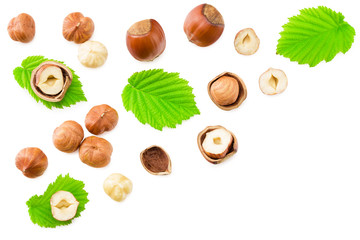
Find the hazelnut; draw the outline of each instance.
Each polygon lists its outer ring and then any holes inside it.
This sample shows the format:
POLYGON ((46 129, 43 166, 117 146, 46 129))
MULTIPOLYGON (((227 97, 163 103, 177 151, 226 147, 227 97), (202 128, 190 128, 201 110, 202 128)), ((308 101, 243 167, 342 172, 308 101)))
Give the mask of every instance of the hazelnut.
POLYGON ((108 54, 106 47, 101 43, 96 41, 87 41, 79 46, 78 53, 78 58, 81 64, 85 66, 86 67, 92 68, 96 68, 102 66, 105 62, 107 58, 108 54))
POLYGON ((84 132, 81 126, 81 125, 74 121, 65 121, 65 122, 55 129, 53 135, 53 142, 56 148, 61 151, 69 153, 76 151, 79 148, 80 144, 84 137, 84 132))
POLYGON ((106 131, 111 131, 117 125, 118 121, 118 114, 116 110, 105 104, 95 106, 90 110, 86 116, 85 123, 85 125, 88 131, 93 134, 97 135, 101 134, 106 131))
POLYGON ((94 24, 91 18, 87 17, 84 17, 82 13, 78 12, 73 12, 66 16, 63 23, 63 35, 65 39, 69 41, 73 41, 78 44, 81 43, 85 42, 90 39, 94 31, 94 24))
POLYGON ((171 160, 169 156, 166 152, 165 150, 158 146, 151 146, 141 152, 140 157, 141 162, 145 170, 154 175, 167 175, 171 173, 171 160))
POLYGON ((16 17, 12 18, 8 25, 7 29, 10 37, 11 37, 11 39, 15 41, 19 41, 23 43, 26 43, 31 42, 35 35, 35 23, 32 17, 29 15, 25 13, 21 13, 16 17))
POLYGON ((209 82, 208 87, 208 93, 212 101, 220 108, 224 110, 231 110, 236 108, 240 106, 247 96, 247 89, 245 84, 241 78, 235 74, 228 72, 224 72, 213 79, 209 82))
POLYGON ((283 71, 278 69, 270 68, 260 76, 259 80, 259 84, 261 91, 265 94, 269 95, 273 95, 281 93, 286 89, 288 84, 288 80, 287 77, 283 71))
POLYGON ((60 63, 53 61, 47 61, 42 63, 36 68, 32 72, 31 78, 30 82, 32 89, 37 96, 46 101, 53 102, 58 102, 62 100, 68 88, 71 84, 73 76, 71 71, 64 65, 60 63))
POLYGON ((156 20, 152 19, 147 19, 134 23, 128 30, 126 36, 126 41, 127 47, 131 55, 136 59, 140 61, 152 61, 161 54, 165 51, 166 43, 165 34, 160 24, 156 20))
POLYGON ((247 28, 238 32, 235 37, 234 44, 236 50, 239 54, 246 55, 251 55, 257 52, 257 51, 259 47, 260 41, 254 30, 251 28, 247 28))
POLYGON ((85 138, 83 142, 81 143, 79 151, 79 156, 82 162, 92 167, 99 168, 107 166, 110 162, 111 156, 113 149, 111 144, 106 140, 105 139, 94 136, 90 136, 90 137, 85 138))
POLYGON ((119 202, 125 199, 129 193, 130 194, 132 191, 132 187, 133 187, 132 183, 128 178, 123 175, 119 173, 114 173, 112 174, 106 178, 103 184, 103 188, 106 194, 114 200, 119 202))
POLYGON ((76 215, 79 204, 79 203, 72 193, 67 191, 62 191, 62 190, 53 194, 50 200, 50 203, 52 215, 56 220, 61 221, 67 221, 74 218, 76 215))
POLYGON ((17 155, 15 160, 16 166, 26 177, 31 178, 35 178, 40 176, 44 173, 47 168, 48 164, 48 160, 46 156, 39 148, 29 147, 30 148, 25 148, 20 151, 17 155))
POLYGON ((221 126, 210 126, 201 131, 198 135, 197 142, 201 153, 205 159, 211 163, 216 164, 220 163, 227 159, 233 155, 237 152, 238 144, 237 140, 234 134, 229 131, 225 128, 221 126))
POLYGON ((184 27, 183 27, 189 41, 201 47, 205 47, 210 45, 217 41, 220 37, 224 29, 224 21, 222 16, 216 8, 211 5, 207 4, 201 4, 190 11, 186 18, 184 23, 184 27))

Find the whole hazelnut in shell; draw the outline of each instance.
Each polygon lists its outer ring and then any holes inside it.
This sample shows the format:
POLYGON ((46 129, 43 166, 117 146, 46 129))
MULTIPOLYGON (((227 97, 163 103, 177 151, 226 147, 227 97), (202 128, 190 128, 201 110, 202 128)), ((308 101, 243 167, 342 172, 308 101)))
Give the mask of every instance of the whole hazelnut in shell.
POLYGON ((84 17, 83 13, 77 12, 73 12, 66 16, 63 23, 63 35, 65 39, 69 41, 73 41, 78 44, 81 43, 85 42, 90 39, 94 31, 94 23, 91 18, 87 17, 84 17))
POLYGON ((74 121, 69 120, 71 121, 66 121, 54 130, 53 137, 53 142, 56 148, 61 151, 69 153, 76 151, 79 147, 84 137, 84 133, 83 129, 80 124, 74 121))
POLYGON ((44 173, 47 168, 48 164, 48 160, 46 155, 38 148, 32 147, 28 147, 30 148, 25 148, 20 151, 17 155, 15 160, 16 166, 24 175, 25 176, 29 178, 35 178, 40 176, 44 173))
POLYGON ((117 111, 108 105, 104 104, 96 106, 95 106, 90 110, 86 116, 85 123, 85 125, 88 131, 93 134, 97 135, 101 134, 106 131, 110 131, 115 128, 118 122, 118 115, 117 111))
POLYGON ((11 39, 15 41, 19 41, 23 43, 26 43, 31 42, 35 35, 35 23, 32 17, 29 15, 25 13, 21 13, 16 17, 12 18, 8 25, 7 29, 10 37, 11 37, 11 39))
POLYGON ((92 167, 99 168, 107 166, 110 162, 111 157, 113 149, 111 144, 106 140, 105 139, 94 136, 90 136, 90 137, 85 138, 83 142, 81 143, 79 151, 79 156, 82 162, 92 167))

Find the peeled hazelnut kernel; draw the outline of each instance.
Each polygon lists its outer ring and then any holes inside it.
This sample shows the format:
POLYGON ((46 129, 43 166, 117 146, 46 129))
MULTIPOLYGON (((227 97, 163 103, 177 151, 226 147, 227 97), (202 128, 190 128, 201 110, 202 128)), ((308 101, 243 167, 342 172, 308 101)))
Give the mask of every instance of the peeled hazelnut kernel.
POLYGON ((8 25, 7 29, 10 37, 11 37, 11 39, 15 41, 19 41, 23 43, 27 43, 31 41, 34 38, 35 34, 35 23, 32 17, 29 15, 25 13, 21 13, 16 17, 12 18, 8 25))
POLYGON ((126 177, 121 174, 117 173, 114 173, 109 176, 108 176, 104 182, 103 186, 105 193, 109 196, 114 200, 119 202, 124 200, 132 191, 133 186, 131 181, 126 177))
POLYGON ((61 151, 69 153, 76 151, 79 147, 84 137, 84 132, 81 126, 81 125, 74 121, 65 121, 65 122, 55 129, 53 135, 53 142, 56 148, 61 151))
POLYGON ((210 45, 217 41, 220 37, 224 29, 224 21, 222 16, 214 6, 207 4, 201 4, 190 11, 185 20, 184 25, 184 31, 187 36, 188 40, 201 47, 205 47, 210 45))
POLYGON ((131 55, 136 59, 140 61, 151 61, 163 53, 164 49, 165 51, 166 43, 165 34, 160 24, 156 20, 152 19, 147 19, 134 23, 128 30, 126 36, 126 41, 127 47, 131 55))
POLYGON ((58 102, 62 100, 68 88, 71 84, 73 76, 70 70, 64 65, 60 63, 53 61, 47 61, 42 63, 36 68, 32 72, 30 83, 32 89, 37 96, 44 100, 51 102, 58 102))
POLYGON ((79 203, 72 193, 67 191, 62 191, 62 190, 53 194, 50 200, 51 211, 54 218, 59 221, 67 221, 74 218, 77 212, 78 207, 79 203))
POLYGON ((118 122, 118 114, 116 110, 105 104, 104 104, 93 107, 86 116, 85 123, 85 125, 88 131, 93 134, 97 135, 101 134, 106 131, 110 131, 115 128, 118 122))
POLYGON ((79 151, 79 156, 82 162, 92 167, 99 168, 107 166, 110 162, 113 149, 111 144, 106 140, 105 139, 94 136, 90 136, 90 137, 85 138, 83 142, 81 143, 79 151))
POLYGON ((197 140, 199 149, 204 158, 211 163, 216 164, 220 163, 227 159, 233 155, 237 152, 238 144, 237 140, 234 134, 229 131, 221 126, 211 126, 206 128, 198 134, 198 138, 197 140))
POLYGON ((238 32, 235 37, 234 44, 236 51, 240 54, 247 55, 251 55, 257 52, 257 51, 259 47, 260 41, 254 30, 251 28, 247 28, 238 32))
POLYGON ((161 147, 157 146, 154 145, 142 151, 140 155, 140 159, 142 164, 146 171, 147 171, 151 174, 156 175, 166 175, 170 174, 172 170, 171 167, 171 160, 168 154, 161 147))
POLYGON ((102 66, 105 62, 107 58, 108 54, 106 47, 101 43, 96 41, 87 41, 79 46, 78 53, 78 58, 81 64, 85 66, 86 67, 92 68, 96 68, 102 66))
POLYGON ((281 93, 287 88, 288 82, 287 76, 285 74, 282 70, 271 68, 270 68, 260 76, 259 80, 259 84, 261 91, 265 94, 269 95, 273 95, 281 93))
POLYGON ((94 24, 91 18, 87 17, 84 17, 82 13, 78 12, 73 12, 66 16, 63 23, 63 35, 65 39, 69 41, 73 41, 78 44, 83 43, 90 39, 94 31, 94 24))
POLYGON ((245 84, 241 78, 235 74, 228 72, 224 72, 213 79, 209 82, 208 87, 208 93, 211 99, 220 109, 228 111, 236 108, 240 106, 247 96, 247 89, 245 84))
POLYGON ((17 155, 15 160, 16 166, 26 177, 31 178, 35 178, 40 176, 44 173, 47 168, 48 164, 48 160, 46 156, 39 148, 30 147, 28 148, 22 149, 17 155))

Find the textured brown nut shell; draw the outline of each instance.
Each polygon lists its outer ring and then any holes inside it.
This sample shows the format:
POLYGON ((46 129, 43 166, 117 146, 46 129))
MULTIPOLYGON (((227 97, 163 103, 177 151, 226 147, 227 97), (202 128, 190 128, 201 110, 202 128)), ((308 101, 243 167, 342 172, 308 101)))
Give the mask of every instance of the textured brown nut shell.
POLYGON ((19 41, 24 43, 28 43, 29 42, 34 38, 35 34, 35 23, 32 17, 29 15, 25 13, 21 13, 16 17, 12 18, 8 25, 7 29, 10 37, 15 41, 19 41))
POLYGON ((71 121, 66 121, 54 130, 53 137, 53 142, 56 148, 61 151, 69 153, 76 151, 79 147, 84 137, 84 133, 83 129, 80 124, 74 121, 69 120, 71 121))
POLYGON ((91 18, 87 17, 84 17, 82 13, 78 12, 73 12, 66 16, 63 23, 63 35, 65 39, 69 41, 73 41, 78 44, 83 43, 90 39, 94 31, 94 24, 91 18))
POLYGON ((188 40, 201 47, 205 47, 210 45, 217 41, 220 37, 224 29, 224 21, 221 14, 217 10, 216 8, 211 5, 207 4, 201 4, 190 11, 185 20, 184 25, 184 31, 187 36, 188 40))
POLYGON ((88 131, 93 134, 98 135, 106 131, 110 131, 115 128, 118 122, 118 115, 117 111, 108 105, 104 104, 96 106, 95 106, 90 110, 86 116, 85 123, 85 125, 88 131))
POLYGON ((38 148, 32 147, 28 147, 30 148, 25 148, 20 151, 17 155, 15 160, 16 166, 24 175, 25 176, 29 178, 35 178, 40 176, 44 173, 47 168, 48 164, 48 160, 46 155, 38 148))
POLYGON ((35 94, 42 99, 49 102, 60 102, 64 97, 66 93, 66 92, 71 84, 73 77, 72 72, 64 65, 60 63, 53 61, 47 61, 42 63, 36 68, 32 71, 30 82, 31 87, 35 94), (61 68, 63 74, 64 82, 63 89, 56 95, 48 95, 42 92, 36 85, 37 81, 38 81, 37 77, 39 70, 40 72, 45 65, 53 65, 58 67, 61 68))
POLYGON ((127 47, 131 55, 136 59, 140 61, 152 61, 157 57, 162 54, 165 49, 166 45, 166 41, 165 34, 160 24, 156 20, 152 19, 148 19, 136 23, 131 26, 127 32, 126 37, 126 41, 127 47))
POLYGON ((106 140, 105 139, 94 136, 90 136, 90 137, 85 138, 83 142, 81 143, 79 151, 79 156, 82 162, 92 167, 99 168, 107 166, 110 162, 113 149, 111 144, 106 140))
POLYGON ((225 128, 221 126, 217 125, 219 126, 209 126, 207 127, 202 131, 198 134, 197 141, 199 149, 204 158, 209 162, 214 164, 218 164, 224 161, 232 156, 237 152, 238 146, 238 142, 236 136, 231 132, 225 128), (206 132, 207 133, 220 128, 221 128, 227 131, 231 134, 233 138, 233 142, 227 153, 225 157, 217 159, 212 158, 207 155, 204 150, 202 146, 202 144, 206 136, 206 132))
POLYGON ((169 156, 165 150, 158 146, 154 145, 147 148, 141 152, 140 157, 141 162, 146 171, 154 175, 166 175, 170 174, 172 170, 171 161, 170 157, 169 156))
POLYGON ((221 109, 228 111, 239 107, 246 98, 247 96, 247 89, 245 84, 241 78, 235 74, 233 73, 227 72, 223 72, 217 76, 212 80, 208 83, 208 93, 210 97, 210 98, 215 104, 217 106, 221 109), (213 83, 217 81, 220 78, 224 76, 228 76, 233 78, 238 81, 239 87, 239 95, 235 102, 229 105, 220 105, 212 95, 211 88, 213 83))

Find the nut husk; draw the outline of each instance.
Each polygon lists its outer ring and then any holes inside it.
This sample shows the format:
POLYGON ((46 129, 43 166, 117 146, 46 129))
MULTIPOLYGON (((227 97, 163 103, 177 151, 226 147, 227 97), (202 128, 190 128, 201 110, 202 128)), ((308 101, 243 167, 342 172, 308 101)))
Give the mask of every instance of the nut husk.
POLYGON ((215 126, 209 126, 207 127, 202 131, 198 134, 197 141, 199 149, 204 158, 209 162, 214 164, 218 164, 224 161, 232 156, 237 152, 238 146, 238 142, 236 136, 231 132, 225 128, 219 125, 215 126), (207 133, 220 128, 221 128, 225 130, 231 134, 233 139, 232 142, 232 143, 225 156, 226 157, 216 159, 211 157, 207 155, 202 146, 202 144, 206 136, 206 132, 207 133))
MULTIPOLYGON (((247 96, 247 89, 245 84, 241 78, 235 74, 230 72, 223 72, 217 76, 208 83, 208 93, 211 99, 220 109, 228 111, 239 107, 246 98, 247 96), (236 80, 239 86, 238 96, 235 101, 231 104, 227 105, 221 105, 216 99, 213 95, 212 91, 211 90, 213 84, 223 76, 231 77, 232 78, 236 80)), ((229 89, 230 92, 233 89, 229 89)))
POLYGON ((42 99, 49 102, 59 102, 63 99, 65 95, 67 90, 71 84, 73 77, 72 72, 64 65, 60 63, 53 61, 47 61, 42 63, 36 68, 32 71, 31 79, 30 80, 30 84, 32 89, 37 96, 42 99), (36 85, 38 78, 38 72, 42 70, 43 66, 44 67, 49 65, 56 66, 60 68, 62 72, 64 80, 64 84, 62 90, 56 95, 50 95, 46 94, 40 90, 40 88, 36 86, 36 85))
POLYGON ((171 160, 169 156, 165 150, 158 146, 154 145, 147 148, 141 152, 140 157, 141 162, 146 171, 147 171, 151 174, 156 175, 166 175, 170 174, 172 170, 171 165, 171 160))

